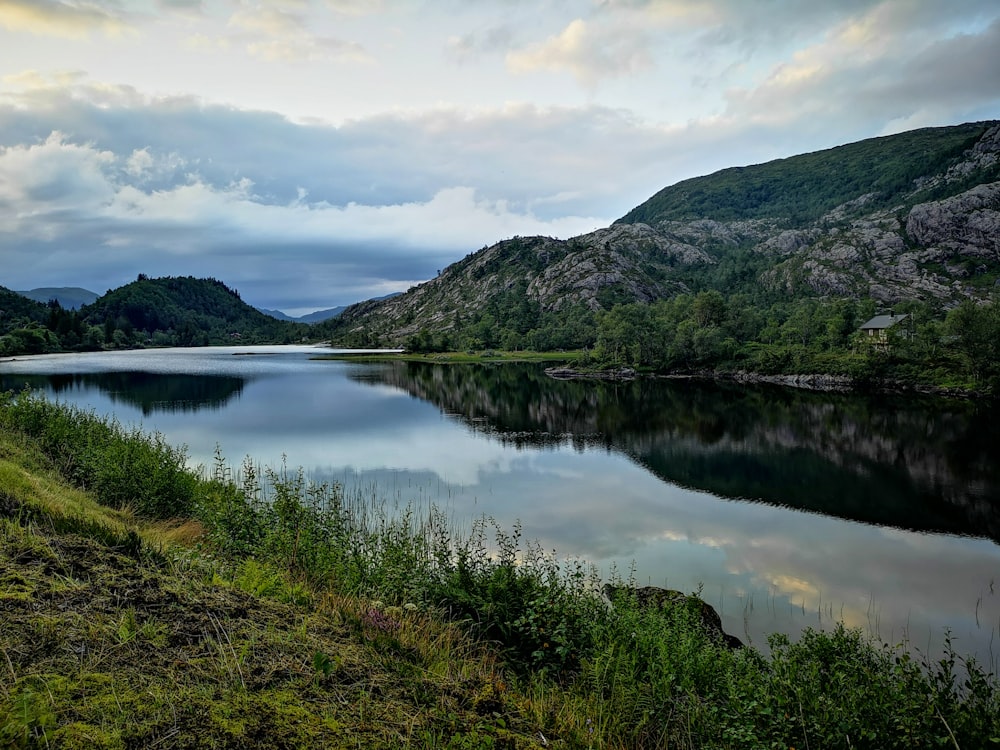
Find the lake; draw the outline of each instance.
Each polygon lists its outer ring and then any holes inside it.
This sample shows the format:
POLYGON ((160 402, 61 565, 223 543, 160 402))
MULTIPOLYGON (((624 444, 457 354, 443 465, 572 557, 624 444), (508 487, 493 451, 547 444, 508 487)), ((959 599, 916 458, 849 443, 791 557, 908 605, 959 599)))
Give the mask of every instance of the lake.
POLYGON ((539 365, 450 365, 394 362, 370 363, 316 359, 330 350, 302 346, 178 349, 40 356, 0 362, 0 390, 32 386, 58 399, 162 433, 171 444, 186 444, 192 465, 211 465, 217 447, 236 466, 247 456, 264 465, 300 467, 315 481, 340 481, 347 491, 379 496, 392 505, 437 503, 463 529, 485 514, 509 528, 519 520, 526 536, 562 557, 583 558, 607 575, 634 573, 636 583, 696 591, 721 612, 726 630, 766 650, 765 634, 830 626, 839 619, 893 645, 905 639, 919 651, 936 656, 946 631, 957 649, 997 671, 1000 647, 1000 411, 971 401, 874 395, 845 395, 662 379, 609 383, 552 380, 539 365))

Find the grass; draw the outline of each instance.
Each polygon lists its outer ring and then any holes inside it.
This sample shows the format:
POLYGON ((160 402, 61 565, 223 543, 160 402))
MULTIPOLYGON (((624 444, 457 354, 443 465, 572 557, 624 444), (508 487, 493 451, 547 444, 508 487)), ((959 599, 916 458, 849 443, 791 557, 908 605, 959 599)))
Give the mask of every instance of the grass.
POLYGON ((352 504, 335 485, 312 485, 297 471, 229 467, 221 457, 205 475, 192 474, 164 442, 26 393, 0 399, 0 747, 100 747, 757 748, 1000 747, 1000 695, 996 677, 950 650, 934 664, 839 625, 830 632, 806 630, 796 642, 773 635, 767 659, 753 648, 730 649, 701 625, 701 602, 650 609, 626 594, 611 609, 596 595, 597 577, 581 562, 561 561, 485 518, 460 537, 437 511, 392 515, 352 504), (160 467, 160 481, 135 488, 130 471, 101 472, 101 463, 125 457, 139 467, 160 467))

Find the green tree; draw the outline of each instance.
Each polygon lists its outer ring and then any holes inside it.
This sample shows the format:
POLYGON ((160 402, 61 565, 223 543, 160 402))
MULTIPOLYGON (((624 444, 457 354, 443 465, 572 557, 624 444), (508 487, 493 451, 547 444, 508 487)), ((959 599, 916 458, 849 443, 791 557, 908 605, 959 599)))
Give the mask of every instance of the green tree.
POLYGON ((966 300, 948 313, 945 325, 947 334, 951 337, 954 347, 964 361, 967 371, 974 381, 978 383, 1000 375, 1000 298, 987 305, 978 304, 971 300, 966 300))

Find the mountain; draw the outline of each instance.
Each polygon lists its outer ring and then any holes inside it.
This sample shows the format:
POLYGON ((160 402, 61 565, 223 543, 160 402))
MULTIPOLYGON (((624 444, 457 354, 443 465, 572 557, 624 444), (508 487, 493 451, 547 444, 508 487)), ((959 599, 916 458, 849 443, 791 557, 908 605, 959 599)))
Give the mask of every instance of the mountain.
POLYGON ((297 319, 291 316, 290 316, 279 310, 262 308, 255 308, 259 311, 278 320, 287 321, 294 321, 297 319))
POLYGON ((340 315, 346 308, 346 306, 339 306, 334 308, 316 311, 312 313, 296 318, 296 320, 306 323, 317 323, 325 321, 340 315))
POLYGON ((994 293, 1000 274, 1000 123, 993 121, 911 131, 752 166, 728 169, 668 186, 607 228, 566 240, 543 237, 514 237, 473 253, 398 298, 349 306, 329 329, 333 338, 348 343, 400 344, 437 338, 437 344, 503 346, 506 341, 539 349, 546 345, 594 343, 594 314, 620 303, 649 302, 716 289, 726 298, 739 293, 761 305, 800 298, 866 300, 882 308, 913 299, 943 308, 965 299, 984 299, 994 293))
POLYGON ((261 312, 279 320, 306 323, 318 323, 328 320, 337 316, 345 310, 347 306, 340 306, 334 308, 323 310, 319 310, 303 316, 297 317, 290 316, 279 310, 274 309, 256 308, 261 312))
POLYGON ((117 346, 149 344, 186 346, 231 343, 286 343, 297 342, 308 336, 308 329, 302 324, 278 321, 243 302, 238 293, 217 280, 188 277, 149 278, 141 274, 136 281, 111 291, 79 311, 88 326, 103 326, 108 340, 117 338, 117 346))
POLYGON ((18 291, 17 293, 43 304, 55 299, 63 308, 74 310, 94 302, 101 295, 85 289, 76 287, 45 287, 24 291, 18 291))
MULTIPOLYGON (((280 320, 293 321, 311 324, 322 323, 337 317, 348 307, 346 306, 338 306, 338 307, 316 311, 299 317, 292 317, 281 311, 277 310, 258 308, 257 309, 264 313, 280 320)), ((390 293, 390 294, 374 298, 367 301, 375 302, 392 298, 397 296, 401 293, 390 293)))

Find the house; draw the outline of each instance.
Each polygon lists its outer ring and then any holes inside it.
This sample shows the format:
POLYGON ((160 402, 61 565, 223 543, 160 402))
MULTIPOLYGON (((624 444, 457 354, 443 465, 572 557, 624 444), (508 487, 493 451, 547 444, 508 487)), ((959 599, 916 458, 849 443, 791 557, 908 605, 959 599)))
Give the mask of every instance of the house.
POLYGON ((862 325, 859 329, 866 339, 873 344, 884 346, 888 345, 888 330, 897 325, 909 317, 906 313, 902 315, 888 314, 886 315, 877 315, 862 325))

